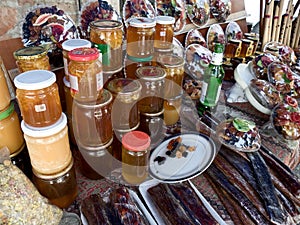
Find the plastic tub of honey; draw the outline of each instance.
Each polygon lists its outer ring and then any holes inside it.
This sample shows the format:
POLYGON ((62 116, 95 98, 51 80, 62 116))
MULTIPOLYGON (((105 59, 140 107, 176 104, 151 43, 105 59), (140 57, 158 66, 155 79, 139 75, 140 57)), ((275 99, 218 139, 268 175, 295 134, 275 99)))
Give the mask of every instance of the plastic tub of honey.
POLYGON ((59 120, 61 116, 62 110, 58 88, 58 86, 56 83, 56 77, 54 73, 50 71, 42 70, 34 70, 22 73, 15 77, 14 82, 16 88, 16 95, 19 105, 22 117, 25 122, 29 125, 35 127, 40 127, 49 126, 53 124, 59 120))
POLYGON ((21 123, 21 127, 24 133, 24 136, 27 146, 31 161, 32 166, 35 171, 42 174, 52 174, 57 173, 68 166, 72 160, 72 156, 70 148, 68 135, 67 118, 63 112, 61 118, 54 124, 50 126, 37 128, 28 126, 23 120, 21 123))

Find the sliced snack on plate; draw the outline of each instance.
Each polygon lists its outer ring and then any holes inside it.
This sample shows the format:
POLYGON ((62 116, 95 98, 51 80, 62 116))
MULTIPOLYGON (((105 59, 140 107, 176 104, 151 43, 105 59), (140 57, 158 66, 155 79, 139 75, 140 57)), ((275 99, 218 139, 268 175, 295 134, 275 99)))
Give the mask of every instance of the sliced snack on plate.
POLYGON ((275 56, 269 53, 263 53, 257 56, 253 59, 251 64, 249 64, 250 66, 250 70, 258 79, 262 79, 267 80, 267 73, 268 67, 272 62, 279 61, 279 59, 275 56))
POLYGON ((220 123, 217 128, 216 133, 219 141, 223 144, 231 149, 244 152, 251 152, 256 151, 260 148, 261 142, 260 135, 256 126, 254 122, 245 119, 239 118, 234 118, 227 120, 220 123))

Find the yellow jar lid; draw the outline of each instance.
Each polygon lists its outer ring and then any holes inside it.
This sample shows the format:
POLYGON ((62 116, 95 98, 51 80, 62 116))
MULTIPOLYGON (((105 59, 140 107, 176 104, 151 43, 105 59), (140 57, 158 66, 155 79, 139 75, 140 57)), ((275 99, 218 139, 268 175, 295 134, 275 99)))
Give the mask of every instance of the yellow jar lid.
POLYGON ((19 60, 30 59, 36 59, 46 55, 48 50, 41 46, 33 46, 31 47, 26 47, 18 50, 14 52, 14 55, 15 59, 19 60))

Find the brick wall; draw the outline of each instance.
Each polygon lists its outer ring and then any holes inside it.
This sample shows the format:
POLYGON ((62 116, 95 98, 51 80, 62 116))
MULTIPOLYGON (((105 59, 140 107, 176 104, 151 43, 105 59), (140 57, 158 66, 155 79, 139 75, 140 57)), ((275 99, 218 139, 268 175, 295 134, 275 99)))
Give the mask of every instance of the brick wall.
MULTIPOLYGON (((0 2, 0 41, 7 40, 13 38, 17 38, 22 36, 22 32, 21 27, 22 29, 23 20, 29 11, 38 6, 51 6, 56 5, 58 9, 64 10, 66 14, 70 16, 76 24, 78 24, 80 15, 79 10, 79 1, 82 8, 86 3, 92 0, 2 0, 0 2)), ((115 9, 119 11, 119 5, 118 0, 112 0, 107 2, 109 2, 113 5, 115 9)), ((97 1, 93 0, 91 1, 97 1)))

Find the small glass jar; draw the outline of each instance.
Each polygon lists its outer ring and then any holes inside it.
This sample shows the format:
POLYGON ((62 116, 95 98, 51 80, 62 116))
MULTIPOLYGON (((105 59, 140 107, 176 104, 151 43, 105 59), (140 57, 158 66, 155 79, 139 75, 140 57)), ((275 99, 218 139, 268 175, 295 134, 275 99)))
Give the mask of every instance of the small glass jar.
POLYGON ((239 57, 244 58, 252 55, 253 49, 253 41, 252 41, 248 39, 242 39, 241 42, 242 40, 242 44, 241 51, 239 57))
POLYGON ((175 124, 179 121, 180 117, 180 113, 182 100, 182 95, 180 95, 170 98, 166 98, 164 101, 164 112, 163 114, 164 118, 164 122, 166 126, 170 126, 175 124))
POLYGON ((256 55, 255 54, 257 50, 259 41, 259 37, 255 36, 251 36, 253 37, 248 37, 247 39, 253 42, 253 46, 252 55, 256 55))
POLYGON ((139 131, 133 131, 124 135, 122 139, 122 175, 125 181, 130 184, 137 185, 145 181, 148 176, 148 168, 150 149, 150 145, 151 141, 149 135, 143 132, 139 131))
POLYGON ((40 173, 33 169, 33 182, 38 190, 44 197, 48 198, 49 202, 61 208, 66 208, 71 205, 76 198, 78 194, 78 188, 76 179, 75 168, 73 164, 73 159, 67 166, 56 173, 47 175, 40 173))
POLYGON ((142 87, 139 81, 127 78, 117 78, 119 79, 114 79, 110 81, 107 87, 112 94, 114 99, 113 103, 112 112, 112 119, 113 129, 121 130, 125 130, 132 129, 138 127, 139 123, 139 114, 138 107, 137 103, 140 96, 142 87))
POLYGON ((0 111, 6 108, 10 103, 11 99, 10 90, 9 90, 5 75, 1 65, 2 62, 0 58, 0 111))
POLYGON ((138 107, 141 114, 151 116, 158 115, 163 113, 163 103, 166 73, 164 69, 159 67, 149 66, 144 66, 146 67, 141 67, 137 69, 136 74, 140 81, 142 85, 142 92, 141 97, 138 103, 138 107))
POLYGON ((121 22, 114 20, 107 20, 98 20, 90 22, 90 40, 96 48, 100 50, 102 57, 102 64, 104 72, 114 72, 119 71, 122 67, 122 61, 123 55, 122 51, 123 35, 123 25, 121 22))
POLYGON ((14 154, 16 152, 20 151, 24 146, 24 141, 23 134, 21 130, 20 123, 18 116, 14 108, 14 105, 12 101, 7 108, 6 108, 2 111, 0 111, 0 148, 7 146, 10 151, 10 154, 14 154))
POLYGON ((19 105, 22 116, 24 121, 29 125, 35 127, 41 127, 48 126, 53 124, 59 120, 61 116, 62 110, 58 88, 58 86, 56 83, 56 77, 54 73, 50 71, 42 70, 34 70, 22 73, 14 78, 14 83, 16 87, 16 95, 19 105))
POLYGON ((30 161, 30 159, 27 148, 24 143, 22 148, 18 151, 10 155, 11 162, 15 165, 30 179, 32 178, 32 169, 30 161))
POLYGON ((68 66, 70 83, 71 89, 71 94, 73 98, 79 100, 77 101, 82 101, 86 102, 91 101, 96 101, 102 93, 103 87, 103 80, 102 65, 99 59, 99 51, 95 48, 78 48, 69 52, 69 56, 70 62, 68 66))
POLYGON ((49 57, 47 56, 48 50, 41 46, 33 46, 31 47, 26 47, 18 50, 14 52, 14 58, 16 59, 16 63, 18 67, 20 73, 22 73, 26 71, 35 70, 49 70, 51 69, 49 61, 49 57))
POLYGON ((68 166, 72 160, 72 156, 70 148, 68 135, 67 118, 63 112, 61 118, 54 124, 50 126, 38 128, 31 127, 24 123, 24 119, 21 123, 21 127, 24 133, 24 136, 27 146, 31 161, 32 166, 35 171, 42 174, 52 174, 57 173, 68 166))
POLYGON ((64 92, 66 103, 66 112, 67 116, 71 116, 72 118, 72 113, 73 99, 70 92, 70 82, 68 81, 66 75, 63 79, 64 85, 64 92))
POLYGON ((107 144, 111 140, 113 136, 112 123, 111 119, 112 103, 112 94, 107 90, 103 89, 103 93, 97 102, 86 103, 84 102, 80 102, 74 99, 73 104, 73 117, 72 117, 74 133, 76 140, 77 144, 83 147, 95 147, 107 144))
POLYGON ((88 40, 82 39, 70 39, 68 40, 67 40, 62 43, 63 55, 64 70, 66 78, 69 82, 69 74, 68 67, 70 60, 68 55, 71 50, 78 48, 91 48, 92 43, 88 40))
POLYGON ((154 19, 143 17, 136 17, 131 19, 130 18, 127 30, 127 40, 126 51, 129 56, 137 58, 146 58, 152 56, 154 52, 154 43, 155 27, 156 23, 154 19))
POLYGON ((224 57, 229 58, 231 58, 238 57, 240 54, 242 44, 241 40, 240 40, 233 39, 229 40, 225 47, 224 57))
POLYGON ((173 46, 172 41, 173 43, 174 29, 175 18, 170 16, 157 16, 156 19, 155 33, 154 42, 154 47, 157 49, 172 49, 173 46))
POLYGON ((92 180, 96 180, 105 178, 108 174, 109 175, 113 168, 112 167, 112 161, 113 161, 112 157, 113 151, 112 149, 113 137, 108 143, 102 146, 97 147, 93 148, 79 147, 80 149, 79 158, 80 156, 80 170, 83 175, 88 178, 92 180), (99 171, 101 172, 96 172, 99 171))
POLYGON ((162 65, 166 72, 166 82, 165 93, 165 97, 173 97, 179 95, 182 89, 182 84, 184 76, 184 60, 182 57, 172 54, 167 54, 165 55, 161 55, 157 60, 160 65, 162 65))

